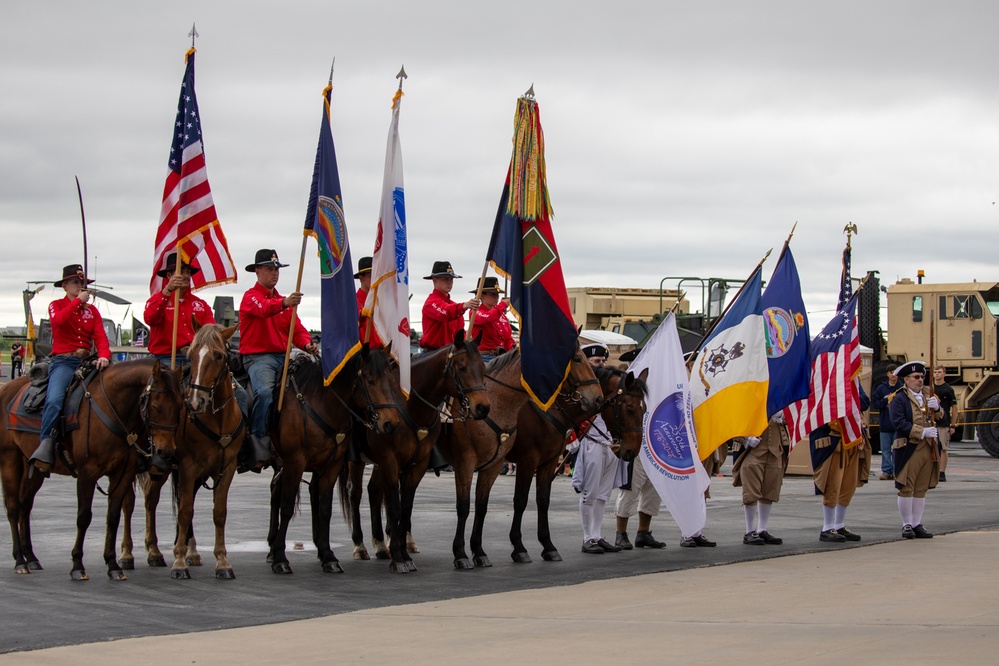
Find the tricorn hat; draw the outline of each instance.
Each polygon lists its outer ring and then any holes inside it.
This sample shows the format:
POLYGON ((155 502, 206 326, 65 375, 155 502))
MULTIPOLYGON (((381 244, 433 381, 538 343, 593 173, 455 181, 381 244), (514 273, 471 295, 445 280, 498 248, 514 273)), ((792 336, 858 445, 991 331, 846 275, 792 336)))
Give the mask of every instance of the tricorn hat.
POLYGON ((926 367, 924 361, 914 360, 900 365, 894 372, 895 376, 902 378, 914 374, 918 374, 925 375, 925 371, 926 367))
POLYGON ((431 275, 423 277, 426 279, 430 279, 444 277, 459 278, 463 277, 455 274, 451 265, 450 262, 444 261, 435 261, 432 270, 431 275))
MULTIPOLYGON (((499 287, 498 277, 489 276, 491 277, 485 277, 482 283, 482 293, 490 292, 499 294, 500 293, 505 293, 505 291, 499 287)), ((475 293, 478 291, 475 289, 469 291, 469 293, 475 293)))
POLYGON ((358 268, 357 272, 352 276, 355 278, 359 278, 362 274, 366 273, 370 273, 372 269, 372 256, 366 256, 360 258, 358 262, 358 268))
POLYGON ((270 266, 279 268, 289 266, 280 262, 276 250, 270 249, 261 249, 256 252, 254 263, 246 266, 245 269, 248 272, 255 272, 256 268, 263 266, 270 266))
POLYGON ((591 358, 599 356, 606 358, 608 358, 610 354, 608 347, 600 342, 587 344, 581 347, 582 352, 587 358, 591 358))
POLYGON ((636 347, 621 354, 619 358, 620 361, 629 363, 633 362, 638 355, 641 351, 641 348, 636 347))
POLYGON ((68 279, 78 279, 82 281, 86 284, 90 284, 96 281, 91 279, 86 279, 82 265, 78 264, 73 265, 68 265, 63 268, 63 277, 54 283, 54 287, 61 287, 64 281, 68 279))
MULTIPOLYGON (((167 256, 165 268, 157 271, 157 276, 164 278, 169 278, 172 274, 176 272, 177 260, 177 253, 172 253, 167 256)), ((182 266, 188 266, 192 275, 200 271, 200 267, 192 266, 187 262, 183 262, 182 266)))

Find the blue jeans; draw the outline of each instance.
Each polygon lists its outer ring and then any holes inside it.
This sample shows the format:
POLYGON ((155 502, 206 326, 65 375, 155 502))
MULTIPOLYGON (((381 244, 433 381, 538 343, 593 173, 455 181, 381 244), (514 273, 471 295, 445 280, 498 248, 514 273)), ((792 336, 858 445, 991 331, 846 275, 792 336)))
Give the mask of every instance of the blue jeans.
MULTIPOLYGON (((183 367, 189 365, 189 360, 187 356, 178 352, 175 359, 177 367, 183 367)), ((153 357, 159 359, 164 367, 170 367, 171 354, 154 354, 153 357)))
POLYGON ((72 379, 73 374, 81 363, 80 359, 74 356, 53 356, 49 362, 49 375, 45 406, 43 408, 40 438, 52 437, 64 404, 66 390, 72 379))
POLYGON ((894 432, 880 432, 881 460, 881 468, 883 473, 894 476, 893 457, 892 443, 894 440, 894 432))
POLYGON ((243 365, 247 373, 254 396, 250 417, 250 431, 253 436, 262 437, 269 435, 268 425, 269 417, 274 400, 274 390, 278 383, 284 364, 284 354, 274 353, 263 353, 242 356, 243 365))

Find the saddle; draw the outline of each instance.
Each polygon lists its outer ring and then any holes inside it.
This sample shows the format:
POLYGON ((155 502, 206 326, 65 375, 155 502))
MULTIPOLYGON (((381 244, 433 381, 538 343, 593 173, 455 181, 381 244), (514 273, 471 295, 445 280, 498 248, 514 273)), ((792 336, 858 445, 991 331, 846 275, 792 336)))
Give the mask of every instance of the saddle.
MULTIPOLYGON (((41 432, 41 418, 48 389, 49 365, 46 361, 33 365, 29 374, 29 383, 22 388, 8 406, 7 415, 7 426, 9 430, 37 434, 41 432)), ((79 428, 79 412, 86 390, 86 386, 97 371, 92 361, 85 361, 77 370, 67 388, 62 417, 63 422, 62 433, 68 432, 79 428)))

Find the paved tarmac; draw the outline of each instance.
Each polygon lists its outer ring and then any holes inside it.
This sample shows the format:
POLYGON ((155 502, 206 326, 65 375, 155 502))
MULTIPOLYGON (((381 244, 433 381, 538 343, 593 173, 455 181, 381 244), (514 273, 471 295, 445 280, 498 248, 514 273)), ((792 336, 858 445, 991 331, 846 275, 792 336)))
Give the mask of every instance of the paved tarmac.
MULTIPOLYGON (((73 483, 66 479, 49 479, 36 504, 35 543, 47 571, 17 577, 8 563, 0 575, 0 663, 159 663, 386 662, 435 663, 474 659, 480 662, 577 663, 601 660, 642 663, 825 663, 852 659, 864 663, 996 662, 999 582, 990 568, 999 542, 999 464, 973 443, 955 444, 948 481, 930 494, 924 523, 939 535, 933 540, 901 541, 892 483, 873 480, 857 492, 847 524, 865 538, 858 546, 823 544, 817 541, 821 512, 808 478, 790 476, 771 520, 771 531, 785 538, 784 547, 743 546, 743 511, 730 477, 713 480, 706 533, 720 543, 716 549, 680 549, 678 531, 666 513, 652 524, 658 537, 670 542, 666 549, 591 556, 580 554, 577 497, 564 478, 556 481, 552 514, 553 530, 565 562, 541 563, 536 543, 526 542, 538 561, 526 566, 511 563, 507 537, 512 479, 501 477, 494 493, 484 541, 495 566, 463 573, 451 570, 450 543, 454 525, 452 478, 428 476, 420 491, 414 529, 423 552, 415 556, 420 571, 403 576, 389 574, 385 561, 352 562, 341 520, 333 519, 344 575, 322 574, 312 551, 295 552, 293 576, 274 576, 263 561, 267 476, 242 475, 233 488, 228 544, 238 580, 218 581, 212 577, 207 502, 198 515, 205 565, 191 581, 170 581, 166 571, 139 564, 124 583, 107 581, 99 555, 102 525, 91 529, 87 563, 93 581, 70 582, 68 552, 72 539, 73 483), (816 580, 835 581, 833 595, 817 593, 816 580)), ((299 515, 289 540, 308 543, 308 516, 299 515)), ((614 533, 610 510, 604 522, 605 537, 614 533)), ((527 516, 524 532, 534 530, 534 515, 527 516)), ((161 524, 169 525, 169 509, 161 509, 161 524)))

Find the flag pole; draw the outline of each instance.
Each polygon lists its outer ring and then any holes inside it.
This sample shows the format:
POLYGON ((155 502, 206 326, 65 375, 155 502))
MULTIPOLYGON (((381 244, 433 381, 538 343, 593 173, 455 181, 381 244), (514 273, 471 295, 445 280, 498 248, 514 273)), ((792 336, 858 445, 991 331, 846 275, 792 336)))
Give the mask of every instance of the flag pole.
POLYGON ((744 281, 736 295, 729 302, 721 314, 714 321, 698 343, 697 348, 699 348, 715 329, 718 323, 722 320, 729 310, 732 305, 737 301, 743 290, 757 271, 761 270, 762 266, 773 251, 771 247, 750 274, 748 278, 744 281))
MULTIPOLYGON (((489 260, 486 260, 483 267, 481 275, 478 281, 477 288, 475 294, 475 299, 480 300, 481 298, 483 286, 489 264, 489 260)), ((470 340, 476 315, 478 308, 472 308, 470 312, 469 320, 465 338, 470 340)))
MULTIPOLYGON (((293 338, 297 316, 297 304, 292 309, 281 380, 280 386, 279 397, 277 405, 277 411, 280 412, 283 405, 283 399, 285 392, 285 386, 287 379, 290 356, 293 342, 293 338)), ((295 292, 299 292, 301 288, 308 236, 304 234, 296 283, 295 292)))
MULTIPOLYGON (((178 289, 173 292, 173 298, 174 314, 172 328, 171 358, 170 369, 176 369, 177 343, 180 314, 179 303, 180 294, 178 289)), ((175 271, 174 275, 180 275, 182 264, 180 253, 179 242, 175 249, 177 259, 175 271)))

